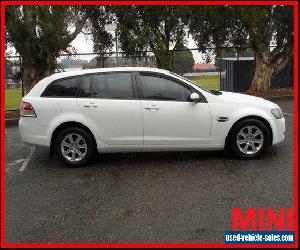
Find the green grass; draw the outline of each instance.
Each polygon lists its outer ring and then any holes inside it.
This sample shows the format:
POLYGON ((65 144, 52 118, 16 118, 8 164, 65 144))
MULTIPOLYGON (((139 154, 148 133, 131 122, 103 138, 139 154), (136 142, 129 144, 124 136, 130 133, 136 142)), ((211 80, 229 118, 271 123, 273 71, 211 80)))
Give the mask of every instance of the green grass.
POLYGON ((20 107, 22 96, 22 89, 20 88, 16 88, 18 89, 6 89, 5 92, 5 110, 18 110, 20 107))
POLYGON ((211 90, 220 90, 220 76, 218 75, 215 75, 211 76, 205 76, 187 77, 187 78, 192 81, 206 89, 211 90))

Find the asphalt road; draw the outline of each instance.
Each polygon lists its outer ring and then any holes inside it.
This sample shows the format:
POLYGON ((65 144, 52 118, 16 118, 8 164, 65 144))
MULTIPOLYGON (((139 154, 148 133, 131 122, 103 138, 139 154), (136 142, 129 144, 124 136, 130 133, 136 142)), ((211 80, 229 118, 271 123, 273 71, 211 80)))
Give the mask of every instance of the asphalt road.
MULTIPOLYGON (((223 242, 224 231, 231 230, 231 210, 235 207, 262 207, 266 208, 293 207, 293 115, 286 115, 286 141, 269 149, 261 159, 248 161, 227 158, 222 152, 193 152, 114 154, 99 155, 85 168, 65 168, 55 157, 49 158, 47 149, 33 148, 22 143, 17 126, 6 128, 6 241, 10 243, 58 242, 105 243, 132 242, 159 243, 182 242, 223 242)), ((293 114, 293 101, 277 101, 285 113, 293 114)))

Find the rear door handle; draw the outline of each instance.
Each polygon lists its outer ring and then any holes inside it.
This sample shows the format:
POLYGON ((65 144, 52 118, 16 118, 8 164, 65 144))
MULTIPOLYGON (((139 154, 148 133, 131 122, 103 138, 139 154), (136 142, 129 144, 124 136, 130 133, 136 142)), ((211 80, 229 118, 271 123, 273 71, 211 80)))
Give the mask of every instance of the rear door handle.
POLYGON ((151 106, 146 106, 145 109, 148 110, 159 110, 160 108, 158 106, 154 105, 149 105, 151 106))

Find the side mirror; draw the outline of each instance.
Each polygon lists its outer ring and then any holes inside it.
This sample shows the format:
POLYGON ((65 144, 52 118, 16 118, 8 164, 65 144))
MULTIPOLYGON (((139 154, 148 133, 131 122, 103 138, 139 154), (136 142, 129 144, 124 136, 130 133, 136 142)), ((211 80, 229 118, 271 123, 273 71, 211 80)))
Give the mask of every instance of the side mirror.
POLYGON ((198 93, 192 93, 190 97, 190 100, 194 102, 195 103, 199 102, 200 101, 200 97, 198 93))

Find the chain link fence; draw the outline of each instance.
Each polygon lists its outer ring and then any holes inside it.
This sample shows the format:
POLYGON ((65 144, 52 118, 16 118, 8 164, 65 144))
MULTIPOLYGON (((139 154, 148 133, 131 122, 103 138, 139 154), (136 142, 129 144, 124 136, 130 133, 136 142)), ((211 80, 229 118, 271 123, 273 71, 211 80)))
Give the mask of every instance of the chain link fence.
MULTIPOLYGON (((252 50, 248 48, 244 49, 238 49, 231 47, 217 50, 212 48, 208 48, 201 52, 196 49, 171 50, 169 60, 173 71, 189 79, 207 89, 231 91, 236 92, 245 92, 249 87, 253 78, 254 68, 254 54, 252 50)), ((157 61, 154 54, 150 51, 145 51, 142 56, 133 58, 127 57, 123 52, 117 52, 110 53, 102 57, 95 53, 65 54, 60 56, 57 60, 57 68, 56 72, 65 72, 75 70, 95 68, 120 67, 158 67, 157 61)), ((22 65, 21 58, 17 56, 6 56, 6 63, 5 81, 6 91, 6 111, 18 110, 20 106, 21 100, 25 94, 22 78, 22 65)), ((293 67, 291 63, 284 71, 272 78, 272 88, 293 88, 293 67)))

